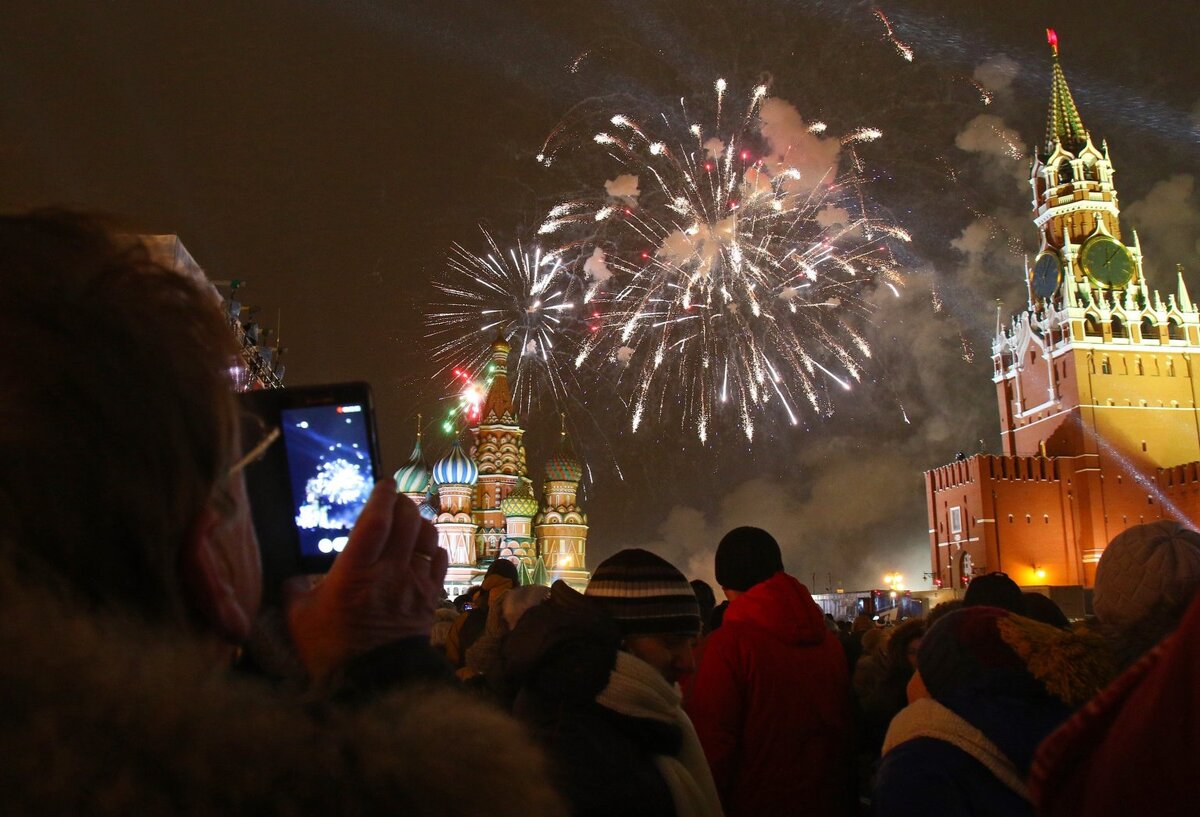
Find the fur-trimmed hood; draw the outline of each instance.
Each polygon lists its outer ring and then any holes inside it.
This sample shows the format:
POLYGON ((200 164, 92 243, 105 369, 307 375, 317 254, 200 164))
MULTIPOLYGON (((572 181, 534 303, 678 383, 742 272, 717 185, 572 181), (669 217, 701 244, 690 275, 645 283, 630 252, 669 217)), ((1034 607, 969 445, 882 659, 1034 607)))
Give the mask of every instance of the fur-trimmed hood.
POLYGON ((546 781, 543 759, 518 723, 494 707, 449 689, 410 687, 354 708, 303 701, 213 667, 201 643, 177 631, 157 631, 118 618, 91 616, 69 609, 45 593, 15 588, 6 580, 0 588, 0 746, 0 810, 10 814, 167 815, 205 814, 302 815, 501 815, 564 814, 562 803, 546 781))

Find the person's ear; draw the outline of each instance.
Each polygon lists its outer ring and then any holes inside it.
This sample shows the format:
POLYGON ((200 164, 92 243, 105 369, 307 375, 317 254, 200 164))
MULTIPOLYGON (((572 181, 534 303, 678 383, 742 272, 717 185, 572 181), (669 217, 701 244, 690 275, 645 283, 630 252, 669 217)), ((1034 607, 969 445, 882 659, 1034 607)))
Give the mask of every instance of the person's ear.
POLYGON ((246 640, 250 635, 253 623, 251 615, 237 594, 232 565, 225 548, 229 543, 228 538, 220 534, 227 521, 211 504, 205 506, 194 521, 185 541, 181 556, 181 568, 183 583, 193 608, 202 618, 210 629, 227 641, 237 644, 246 640))

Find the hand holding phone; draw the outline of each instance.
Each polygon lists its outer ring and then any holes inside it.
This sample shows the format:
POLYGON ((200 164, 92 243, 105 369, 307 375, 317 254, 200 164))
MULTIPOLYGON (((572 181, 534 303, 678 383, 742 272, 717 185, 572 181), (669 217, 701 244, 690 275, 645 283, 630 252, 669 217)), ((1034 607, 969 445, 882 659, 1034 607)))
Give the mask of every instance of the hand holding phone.
POLYGON ((297 651, 313 678, 320 678, 349 659, 399 639, 417 635, 428 638, 448 565, 448 553, 437 544, 437 530, 421 517, 413 501, 396 493, 394 481, 384 478, 375 487, 350 535, 341 556, 334 562, 328 574, 315 588, 290 583, 287 601, 289 627, 297 651))
POLYGON ((282 582, 293 575, 325 573, 349 541, 350 532, 376 483, 379 458, 371 391, 366 383, 342 384, 257 391, 240 395, 243 411, 263 428, 280 429, 282 439, 246 468, 246 480, 263 564, 264 598, 277 603, 282 582))

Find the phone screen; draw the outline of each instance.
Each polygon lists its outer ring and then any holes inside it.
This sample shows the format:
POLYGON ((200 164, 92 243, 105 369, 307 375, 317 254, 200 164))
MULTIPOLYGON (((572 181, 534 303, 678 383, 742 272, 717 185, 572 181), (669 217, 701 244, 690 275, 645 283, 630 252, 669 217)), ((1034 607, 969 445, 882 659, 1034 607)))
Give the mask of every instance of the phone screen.
POLYGON ((370 419, 361 403, 341 404, 281 409, 280 416, 289 474, 295 524, 302 557, 327 557, 342 551, 348 541, 349 533, 371 493, 374 484, 368 423, 370 419))

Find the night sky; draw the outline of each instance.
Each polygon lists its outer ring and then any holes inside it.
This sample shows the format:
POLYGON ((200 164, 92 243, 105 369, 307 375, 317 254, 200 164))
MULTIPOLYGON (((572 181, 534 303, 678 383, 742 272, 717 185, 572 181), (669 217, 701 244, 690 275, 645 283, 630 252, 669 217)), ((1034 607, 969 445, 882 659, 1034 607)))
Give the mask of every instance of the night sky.
MULTIPOLYGON (((1064 69, 1088 130, 1110 143, 1124 224, 1140 230, 1151 287, 1171 288, 1175 262, 1186 265, 1194 296, 1200 289, 1200 67, 1193 54, 1200 27, 1190 4, 1016 2, 967 4, 942 0, 883 3, 896 37, 913 49, 913 62, 904 61, 869 3, 766 0, 751 2, 398 2, 208 2, 200 4, 149 2, 19 2, 6 4, 0 32, 0 204, 7 211, 59 204, 116 214, 143 232, 176 232, 212 278, 248 280, 241 300, 259 307, 268 326, 281 311, 288 384, 366 379, 375 387, 386 466, 393 470, 408 456, 418 410, 429 418, 427 454, 439 455, 446 441, 432 425, 450 381, 437 377, 423 319, 452 242, 480 250, 480 224, 503 242, 530 237, 556 200, 613 175, 580 157, 542 169, 534 158, 547 135, 578 104, 648 111, 706 97, 718 75, 743 90, 769 77, 771 93, 839 133, 873 125, 885 135, 860 151, 871 170, 870 203, 914 235, 901 258, 910 276, 900 299, 882 297, 865 333, 875 351, 866 380, 851 392, 834 394, 832 416, 806 415, 798 428, 772 413, 751 445, 735 428, 722 428, 706 447, 677 426, 648 423, 630 434, 627 409, 600 389, 581 398, 588 410, 571 417, 579 451, 593 468, 584 503, 591 519, 589 566, 623 546, 650 545, 693 575, 710 575, 712 547, 733 524, 761 524, 781 539, 789 569, 817 588, 877 584, 883 571, 902 569, 914 587, 929 567, 921 472, 964 453, 999 450, 989 353, 998 297, 1013 309, 1023 300, 1022 255, 1037 250, 1028 212, 1027 157, 1044 129, 1051 65, 1043 29, 1058 28, 1064 69), (990 137, 1004 132, 1024 150, 1023 160, 1005 155, 990 137), (975 82, 995 95, 985 107, 975 82)), ((531 471, 537 476, 558 428, 556 416, 524 417, 531 471)))

